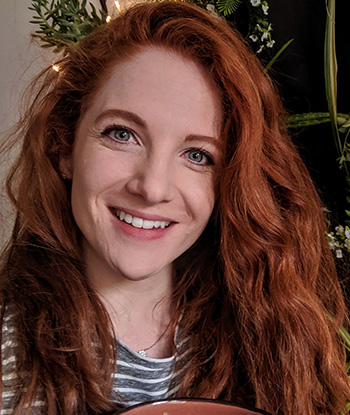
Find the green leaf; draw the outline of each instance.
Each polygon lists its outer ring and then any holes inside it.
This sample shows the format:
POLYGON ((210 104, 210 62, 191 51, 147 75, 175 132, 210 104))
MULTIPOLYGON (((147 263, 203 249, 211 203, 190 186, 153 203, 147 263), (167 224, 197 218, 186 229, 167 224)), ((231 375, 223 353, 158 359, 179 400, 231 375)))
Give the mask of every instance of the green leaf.
MULTIPOLYGON (((337 124, 337 61, 336 56, 335 33, 335 0, 327 0, 327 9, 326 30, 325 35, 324 58, 325 83, 326 95, 331 122, 332 132, 338 154, 342 155, 342 146, 337 124)), ((347 175, 349 175, 348 169, 345 163, 344 167, 347 175)))
MULTIPOLYGON (((331 114, 327 112, 313 113, 309 113, 295 114, 290 115, 287 119, 287 128, 299 128, 326 123, 331 121, 330 115, 331 114)), ((343 127, 345 120, 349 119, 349 115, 340 113, 337 113, 337 123, 343 127)))
POLYGON ((232 14, 237 11, 243 0, 219 0, 218 5, 218 11, 226 16, 232 14))
POLYGON ((294 114, 289 116, 287 120, 287 127, 290 128, 298 128, 310 126, 328 122, 330 121, 330 118, 329 113, 305 113, 301 114, 294 114))
POLYGON ((339 164, 342 165, 346 160, 345 156, 343 154, 339 159, 339 164))
POLYGON ((290 39, 289 41, 284 44, 265 67, 265 71, 268 72, 268 71, 272 66, 278 58, 284 51, 294 40, 295 39, 290 39))
POLYGON ((338 120, 339 130, 341 133, 346 133, 349 128, 350 128, 350 119, 343 121, 344 119, 345 118, 341 118, 340 121, 338 116, 338 120), (342 120, 343 122, 341 122, 342 120))
POLYGON ((55 53, 63 49, 64 54, 68 53, 73 45, 80 42, 83 38, 95 28, 105 24, 105 11, 100 10, 100 16, 97 15, 95 7, 90 4, 91 10, 90 14, 86 7, 87 0, 51 0, 50 5, 47 0, 33 0, 31 7, 28 8, 36 13, 31 23, 39 26, 39 30, 36 30, 34 36, 40 39, 43 47, 53 47, 55 53))
POLYGON ((350 351, 350 335, 347 330, 343 327, 341 327, 339 331, 342 339, 347 350, 350 351))

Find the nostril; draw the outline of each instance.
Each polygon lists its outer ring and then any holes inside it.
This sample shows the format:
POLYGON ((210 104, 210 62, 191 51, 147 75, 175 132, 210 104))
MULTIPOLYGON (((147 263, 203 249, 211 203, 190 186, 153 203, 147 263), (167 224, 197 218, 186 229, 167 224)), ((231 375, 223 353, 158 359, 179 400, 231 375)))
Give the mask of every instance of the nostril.
POLYGON ((141 198, 148 204, 156 204, 166 202, 171 199, 171 182, 169 178, 168 179, 168 174, 159 172, 160 173, 153 172, 149 169, 145 168, 145 170, 142 174, 132 177, 127 184, 127 188, 128 192, 139 198, 141 198))

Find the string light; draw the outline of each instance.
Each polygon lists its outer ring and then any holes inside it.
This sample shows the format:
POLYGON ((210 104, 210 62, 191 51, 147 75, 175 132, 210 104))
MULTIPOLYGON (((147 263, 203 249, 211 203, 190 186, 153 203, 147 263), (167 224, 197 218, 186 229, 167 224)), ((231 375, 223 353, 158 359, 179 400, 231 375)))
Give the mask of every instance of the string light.
MULTIPOLYGON (((118 15, 121 11, 121 8, 120 4, 118 0, 116 0, 114 3, 114 4, 118 15)), ((115 17, 116 13, 112 11, 111 15, 107 15, 106 20, 107 24, 108 23, 112 20, 113 16, 115 17)))
POLYGON ((119 13, 121 12, 121 8, 120 4, 118 0, 116 0, 115 3, 115 5, 119 13))
POLYGON ((57 72, 59 72, 61 68, 60 67, 60 66, 56 64, 52 64, 52 69, 57 72))

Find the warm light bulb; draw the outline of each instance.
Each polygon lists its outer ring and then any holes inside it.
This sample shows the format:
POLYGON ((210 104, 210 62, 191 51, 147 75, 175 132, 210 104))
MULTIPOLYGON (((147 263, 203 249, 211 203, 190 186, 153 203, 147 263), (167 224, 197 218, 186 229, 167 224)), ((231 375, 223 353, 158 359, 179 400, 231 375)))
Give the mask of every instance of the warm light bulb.
POLYGON ((60 67, 59 65, 55 64, 53 64, 52 67, 53 70, 57 72, 59 72, 61 68, 60 67))
POLYGON ((115 1, 115 5, 119 13, 121 11, 121 7, 119 1, 117 0, 115 1))
POLYGON ((108 15, 106 18, 106 22, 109 23, 111 20, 112 19, 111 16, 108 15))

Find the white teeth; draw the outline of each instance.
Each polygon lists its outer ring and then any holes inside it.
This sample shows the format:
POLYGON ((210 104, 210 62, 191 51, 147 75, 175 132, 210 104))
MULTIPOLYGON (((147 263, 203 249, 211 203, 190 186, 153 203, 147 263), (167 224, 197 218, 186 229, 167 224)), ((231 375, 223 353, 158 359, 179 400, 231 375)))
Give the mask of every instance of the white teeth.
POLYGON ((142 228, 143 226, 143 219, 137 217, 133 217, 132 220, 132 226, 139 228, 142 228))
POLYGON ((154 223, 156 222, 148 220, 143 220, 143 226, 141 226, 145 229, 152 229, 154 227, 154 223))
POLYGON ((170 222, 164 221, 155 221, 143 219, 138 217, 134 217, 127 213, 123 211, 119 210, 114 210, 114 212, 119 219, 120 220, 132 225, 133 227, 147 229, 159 228, 164 229, 170 225, 170 222))
POLYGON ((125 214, 125 216, 124 221, 129 224, 133 223, 132 222, 132 216, 129 214, 125 214))

